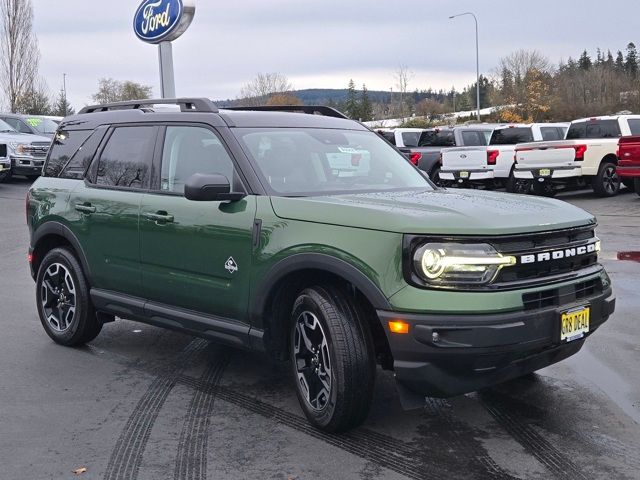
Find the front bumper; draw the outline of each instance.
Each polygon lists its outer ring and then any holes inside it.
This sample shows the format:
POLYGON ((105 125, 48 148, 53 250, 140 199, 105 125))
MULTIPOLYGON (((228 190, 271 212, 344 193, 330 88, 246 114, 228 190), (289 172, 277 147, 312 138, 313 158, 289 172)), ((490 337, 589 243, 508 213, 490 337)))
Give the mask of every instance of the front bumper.
POLYGON ((36 159, 29 157, 11 157, 11 171, 13 175, 41 175, 44 163, 44 159, 36 159))
POLYGON ((409 390, 423 395, 437 397, 449 397, 470 392, 521 376, 558 362, 578 352, 581 348, 586 338, 608 319, 615 309, 615 299, 609 287, 602 293, 561 305, 528 311, 482 315, 438 315, 410 314, 382 311, 377 312, 387 335, 394 360, 394 368, 397 381, 409 390), (566 343, 560 342, 560 322, 561 312, 583 305, 590 305, 590 331, 584 338, 566 343), (394 334, 389 332, 388 323, 392 320, 402 320, 410 325, 409 334, 394 334))

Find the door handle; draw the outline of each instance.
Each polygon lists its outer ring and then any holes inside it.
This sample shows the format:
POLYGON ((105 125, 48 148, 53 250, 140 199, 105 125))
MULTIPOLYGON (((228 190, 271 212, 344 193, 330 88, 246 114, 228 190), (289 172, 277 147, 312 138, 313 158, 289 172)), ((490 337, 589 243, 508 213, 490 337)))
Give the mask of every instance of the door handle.
POLYGON ((155 213, 143 213, 144 218, 157 223, 174 223, 174 216, 170 215, 165 212, 159 212, 155 213))
POLYGON ((75 207, 76 211, 86 214, 91 214, 96 213, 97 210, 95 206, 94 208, 90 203, 87 203, 83 204, 76 204, 75 207))

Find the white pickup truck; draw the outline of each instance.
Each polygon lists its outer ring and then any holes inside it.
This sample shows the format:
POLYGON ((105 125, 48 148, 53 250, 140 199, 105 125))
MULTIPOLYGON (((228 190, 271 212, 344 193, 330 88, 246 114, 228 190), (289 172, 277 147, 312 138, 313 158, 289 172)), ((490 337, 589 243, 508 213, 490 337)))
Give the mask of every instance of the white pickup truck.
POLYGON ((564 141, 520 144, 516 146, 516 165, 514 174, 517 179, 533 184, 534 192, 540 195, 552 196, 558 188, 572 185, 583 186, 590 185, 598 196, 612 196, 617 194, 620 188, 620 180, 616 174, 618 141, 620 136, 636 135, 640 134, 640 115, 620 115, 618 116, 607 116, 576 120, 570 126, 564 141))
POLYGON ((504 186, 511 192, 517 192, 521 191, 520 187, 513 174, 515 145, 520 143, 558 140, 564 138, 568 123, 534 123, 532 124, 515 124, 498 126, 492 133, 488 147, 462 147, 445 149, 442 153, 442 165, 440 173, 441 182, 445 185, 472 186, 482 186, 486 188, 496 188, 504 186))

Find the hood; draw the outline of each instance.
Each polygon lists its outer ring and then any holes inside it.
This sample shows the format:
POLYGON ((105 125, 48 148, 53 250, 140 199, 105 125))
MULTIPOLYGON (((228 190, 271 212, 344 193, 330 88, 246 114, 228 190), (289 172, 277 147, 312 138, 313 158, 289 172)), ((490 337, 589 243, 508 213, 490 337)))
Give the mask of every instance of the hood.
POLYGON ((368 193, 300 198, 272 197, 272 205, 277 216, 287 219, 409 234, 470 235, 498 235, 537 232, 595 224, 595 218, 585 211, 565 202, 547 198, 473 190, 452 190, 440 189, 433 191, 413 191, 368 193))
POLYGON ((35 142, 42 142, 51 143, 52 139, 48 137, 44 136, 28 134, 20 133, 17 132, 13 133, 0 133, 0 143, 7 143, 11 142, 29 144, 35 142))

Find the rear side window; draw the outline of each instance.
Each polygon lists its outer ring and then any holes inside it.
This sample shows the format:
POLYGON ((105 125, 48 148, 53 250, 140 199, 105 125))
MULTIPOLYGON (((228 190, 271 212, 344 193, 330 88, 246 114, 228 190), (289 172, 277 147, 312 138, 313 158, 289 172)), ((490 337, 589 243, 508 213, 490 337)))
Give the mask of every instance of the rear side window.
POLYGON ((377 133, 392 144, 396 146, 395 134, 392 132, 378 131, 377 133))
POLYGON ((87 171, 104 136, 106 129, 100 129, 92 134, 75 153, 63 169, 62 173, 58 176, 61 178, 74 179, 83 179, 86 171, 87 171))
POLYGON ((640 135, 640 119, 629 119, 628 122, 629 127, 632 135, 640 135))
POLYGON ((89 130, 75 131, 61 130, 54 137, 50 151, 48 160, 43 171, 44 176, 51 177, 58 177, 64 168, 70 160, 89 137, 92 132, 89 130))
POLYGON ((464 131, 460 133, 462 137, 463 146, 486 146, 488 139, 486 134, 482 131, 464 131))
POLYGON ((421 132, 403 132, 402 135, 403 143, 405 147, 417 147, 418 145, 419 139, 420 141, 421 132))
POLYGON ((571 125, 567 134, 567 139, 588 139, 611 138, 616 138, 621 136, 620 128, 617 120, 594 120, 596 121, 579 122, 571 125))
POLYGON ((564 139, 564 133, 562 129, 558 127, 542 127, 540 128, 542 139, 545 141, 553 141, 560 140, 564 139))
POLYGON ((157 128, 145 126, 135 127, 120 127, 115 129, 100 156, 95 184, 103 186, 142 189, 149 189, 150 183, 153 149, 155 144, 157 128))
POLYGON ((526 143, 534 141, 532 130, 530 127, 515 127, 513 128, 496 129, 493 133, 491 138, 490 145, 514 145, 520 143, 526 143))
POLYGON ((436 131, 432 130, 433 131, 426 131, 421 133, 418 144, 418 147, 448 147, 455 146, 455 139, 453 131, 449 130, 444 131, 440 130, 436 131))

